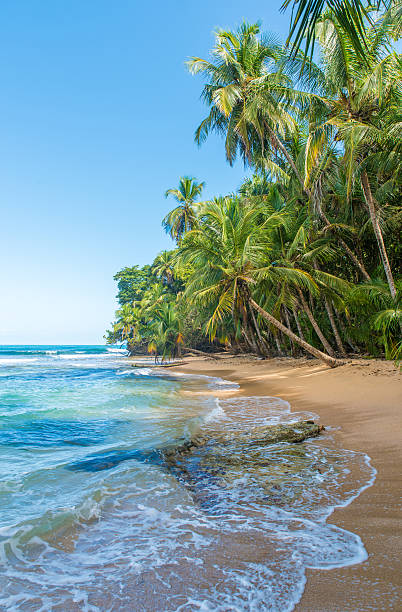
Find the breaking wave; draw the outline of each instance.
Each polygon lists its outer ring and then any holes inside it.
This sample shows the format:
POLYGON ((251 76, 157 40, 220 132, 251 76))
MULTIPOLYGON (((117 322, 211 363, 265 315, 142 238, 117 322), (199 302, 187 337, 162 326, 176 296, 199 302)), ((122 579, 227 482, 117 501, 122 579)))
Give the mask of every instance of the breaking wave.
POLYGON ((1 400, 4 408, 0 433, 0 460, 5 477, 0 485, 0 609, 20 611, 62 609, 72 611, 152 611, 291 611, 303 595, 306 568, 333 568, 361 562, 368 557, 362 541, 357 535, 326 522, 335 508, 347 505, 374 481, 375 472, 367 455, 335 447, 330 434, 299 444, 254 445, 248 452, 206 444, 188 457, 185 464, 192 485, 161 462, 157 450, 201 431, 208 438, 223 430, 249 431, 254 427, 289 423, 318 417, 310 412, 292 412, 290 404, 275 397, 228 397, 219 400, 210 394, 210 388, 235 388, 232 383, 208 377, 180 376, 151 368, 127 368, 126 361, 104 356, 105 365, 95 362, 88 378, 80 368, 52 353, 52 368, 46 369, 40 361, 34 366, 20 363, 20 373, 11 372, 1 389, 1 400), (195 388, 208 394, 182 394, 195 388))

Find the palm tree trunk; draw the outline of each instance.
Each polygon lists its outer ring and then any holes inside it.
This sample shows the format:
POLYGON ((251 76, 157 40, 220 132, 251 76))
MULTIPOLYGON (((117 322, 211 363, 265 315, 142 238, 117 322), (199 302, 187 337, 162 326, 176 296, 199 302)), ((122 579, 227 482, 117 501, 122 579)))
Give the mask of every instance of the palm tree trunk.
POLYGON ((297 288, 303 308, 307 315, 313 328, 315 331, 321 342, 328 354, 334 357, 335 353, 333 349, 323 334, 309 307, 301 290, 297 288))
POLYGON ((316 357, 332 368, 336 367, 343 364, 343 362, 322 352, 303 340, 286 327, 279 321, 261 307, 250 297, 250 304, 263 318, 280 331, 290 338, 308 352, 316 357))
POLYGON ((247 329, 248 337, 250 340, 253 351, 257 354, 261 354, 260 348, 256 340, 255 335, 251 326, 248 320, 247 321, 247 329))
POLYGON ((358 353, 359 351, 357 347, 353 344, 342 320, 342 318, 340 314, 335 307, 335 312, 339 326, 342 331, 347 342, 353 351, 354 353, 358 353))
POLYGON ((234 337, 232 345, 236 354, 240 354, 244 352, 238 339, 234 337))
MULTIPOLYGON (((284 306, 284 312, 286 324, 287 328, 291 330, 291 325, 288 312, 286 306, 284 306)), ((290 339, 291 351, 292 357, 293 355, 295 350, 294 343, 292 339, 290 339)))
MULTIPOLYGON (((347 254, 351 260, 360 271, 364 279, 371 282, 371 278, 368 273, 364 266, 363 262, 358 259, 358 258, 342 238, 335 234, 335 238, 342 247, 347 254)), ((322 220, 327 226, 331 226, 331 223, 325 214, 322 210, 321 206, 318 206, 318 211, 319 215, 322 220)))
MULTIPOLYGON (((345 357, 346 355, 345 349, 342 342, 338 329, 335 322, 332 309, 331 304, 324 294, 324 303, 325 307, 333 332, 336 344, 339 352, 345 357)), ((318 261, 314 261, 314 268, 318 271, 320 271, 320 268, 317 262, 318 261)))
POLYGON ((301 187, 304 194, 309 198, 311 197, 311 192, 305 187, 303 179, 299 172, 295 163, 292 157, 289 153, 286 148, 283 144, 280 139, 272 129, 268 127, 272 139, 275 145, 282 153, 288 162, 292 169, 301 187))
POLYGON ((244 316, 243 317, 243 321, 242 332, 246 341, 246 343, 249 347, 250 350, 255 353, 258 353, 258 349, 255 343, 254 338, 250 337, 247 322, 244 316))
POLYGON ((250 310, 254 326, 257 333, 258 338, 262 356, 267 357, 268 353, 266 345, 263 338, 257 321, 254 312, 255 311, 251 308, 250 310))
POLYGON ((370 276, 367 272, 364 266, 364 265, 357 257, 349 247, 343 239, 338 236, 336 236, 336 238, 339 243, 348 255, 351 260, 356 266, 360 271, 365 280, 370 281, 371 281, 371 277, 370 276))
POLYGON ((281 347, 278 336, 277 334, 274 334, 274 339, 277 349, 279 357, 280 356, 282 356, 282 352, 281 347))
POLYGON ((295 175, 302 187, 303 191, 308 195, 304 187, 304 183, 300 174, 292 157, 287 150, 274 130, 265 122, 265 125, 269 133, 274 146, 280 150, 288 162, 292 169, 295 175))
POLYGON ((396 291, 393 277, 388 258, 377 214, 375 208, 374 200, 372 194, 367 172, 364 170, 361 175, 361 182, 364 195, 367 206, 368 207, 371 221, 378 245, 382 262, 392 298, 395 300, 396 296, 396 291))
POLYGON ((331 305, 326 297, 324 299, 325 306, 328 316, 334 335, 335 339, 338 349, 342 356, 346 357, 346 352, 341 339, 338 329, 336 325, 332 310, 331 305))
MULTIPOLYGON (((347 254, 351 260, 360 271, 362 275, 365 280, 370 281, 371 278, 366 270, 362 261, 360 261, 356 255, 342 238, 335 234, 335 238, 342 247, 347 254)), ((326 225, 330 227, 331 223, 323 211, 320 203, 317 207, 317 209, 319 216, 326 225)))
POLYGON ((292 310, 294 318, 296 322, 297 330, 298 328, 298 333, 301 339, 304 340, 306 340, 305 339, 301 326, 297 313, 297 311, 293 308, 292 310))

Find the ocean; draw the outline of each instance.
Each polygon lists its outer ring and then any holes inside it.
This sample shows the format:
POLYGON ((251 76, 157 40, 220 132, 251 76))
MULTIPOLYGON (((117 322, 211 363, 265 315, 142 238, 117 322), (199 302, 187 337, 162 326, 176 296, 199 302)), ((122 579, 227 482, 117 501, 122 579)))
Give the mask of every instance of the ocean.
POLYGON ((282 398, 233 396, 217 400, 214 390, 236 388, 235 383, 207 376, 181 375, 165 369, 150 368, 151 361, 143 357, 141 367, 132 367, 124 350, 102 346, 26 346, 0 346, 0 611, 86 611, 90 612, 193 611, 229 612, 236 611, 292 611, 304 590, 306 568, 332 568, 361 562, 368 556, 359 537, 328 522, 334 507, 345 506, 374 481, 375 472, 367 455, 336 447, 330 426, 323 436, 296 445, 281 443, 254 449, 259 469, 249 457, 227 457, 232 468, 206 476, 192 464, 188 469, 199 475, 190 482, 165 467, 154 450, 183 442, 195 434, 235 429, 241 432, 257 425, 289 423, 317 416, 307 412, 297 413, 282 398))

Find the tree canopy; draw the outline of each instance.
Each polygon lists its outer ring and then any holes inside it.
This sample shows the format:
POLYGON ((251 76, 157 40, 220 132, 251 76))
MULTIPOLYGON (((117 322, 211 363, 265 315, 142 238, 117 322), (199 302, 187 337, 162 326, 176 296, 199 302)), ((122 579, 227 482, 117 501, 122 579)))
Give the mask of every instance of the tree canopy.
POLYGON ((382 2, 379 11, 357 2, 297 2, 290 29, 294 44, 291 48, 272 35, 263 33, 259 24, 242 23, 236 30, 216 30, 214 46, 208 59, 193 57, 188 61, 189 72, 202 78, 201 95, 208 112, 194 134, 199 145, 214 133, 223 138, 226 159, 232 165, 238 156, 251 173, 236 192, 201 201, 204 183, 190 176, 180 177, 177 188, 168 188, 166 195, 175 198, 177 206, 163 219, 163 226, 176 243, 174 250, 161 252, 150 266, 125 268, 117 274, 120 307, 107 337, 109 342, 126 341, 131 351, 145 351, 165 357, 181 355, 182 349, 247 351, 265 357, 273 355, 312 355, 334 367, 349 355, 382 356, 388 359, 402 359, 401 262, 400 232, 402 223, 401 190, 401 59, 393 46, 401 30, 401 7, 395 2, 382 2), (307 35, 305 52, 300 49, 302 28, 307 35), (318 53, 312 56, 308 50, 314 39, 318 53))

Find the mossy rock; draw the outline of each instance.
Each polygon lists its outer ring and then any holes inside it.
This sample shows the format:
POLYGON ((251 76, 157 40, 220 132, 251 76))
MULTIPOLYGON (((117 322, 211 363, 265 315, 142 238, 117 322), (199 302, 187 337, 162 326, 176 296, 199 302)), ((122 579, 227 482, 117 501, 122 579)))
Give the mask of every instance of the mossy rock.
POLYGON ((239 451, 245 446, 251 449, 254 446, 262 446, 281 442, 298 443, 302 442, 308 438, 318 436, 324 428, 322 425, 317 424, 313 421, 300 421, 295 423, 289 424, 261 426, 245 431, 235 431, 213 433, 209 438, 204 434, 199 434, 188 440, 180 440, 173 445, 160 450, 162 454, 168 462, 174 461, 175 457, 189 454, 204 446, 212 446, 214 450, 218 450, 220 446, 226 446, 230 444, 237 448, 239 451))
POLYGON ((305 468, 305 451, 298 444, 309 438, 318 436, 324 428, 313 421, 300 421, 295 423, 271 426, 259 426, 246 431, 225 431, 213 432, 209 438, 204 434, 195 436, 190 440, 180 440, 178 444, 160 451, 169 471, 191 490, 196 500, 203 505, 214 506, 217 488, 226 491, 237 487, 238 480, 246 474, 250 485, 258 487, 267 503, 275 503, 282 505, 288 501, 291 484, 292 496, 296 493, 298 480, 304 476, 305 468), (270 449, 279 444, 287 444, 286 458, 276 459, 270 455, 270 449))

